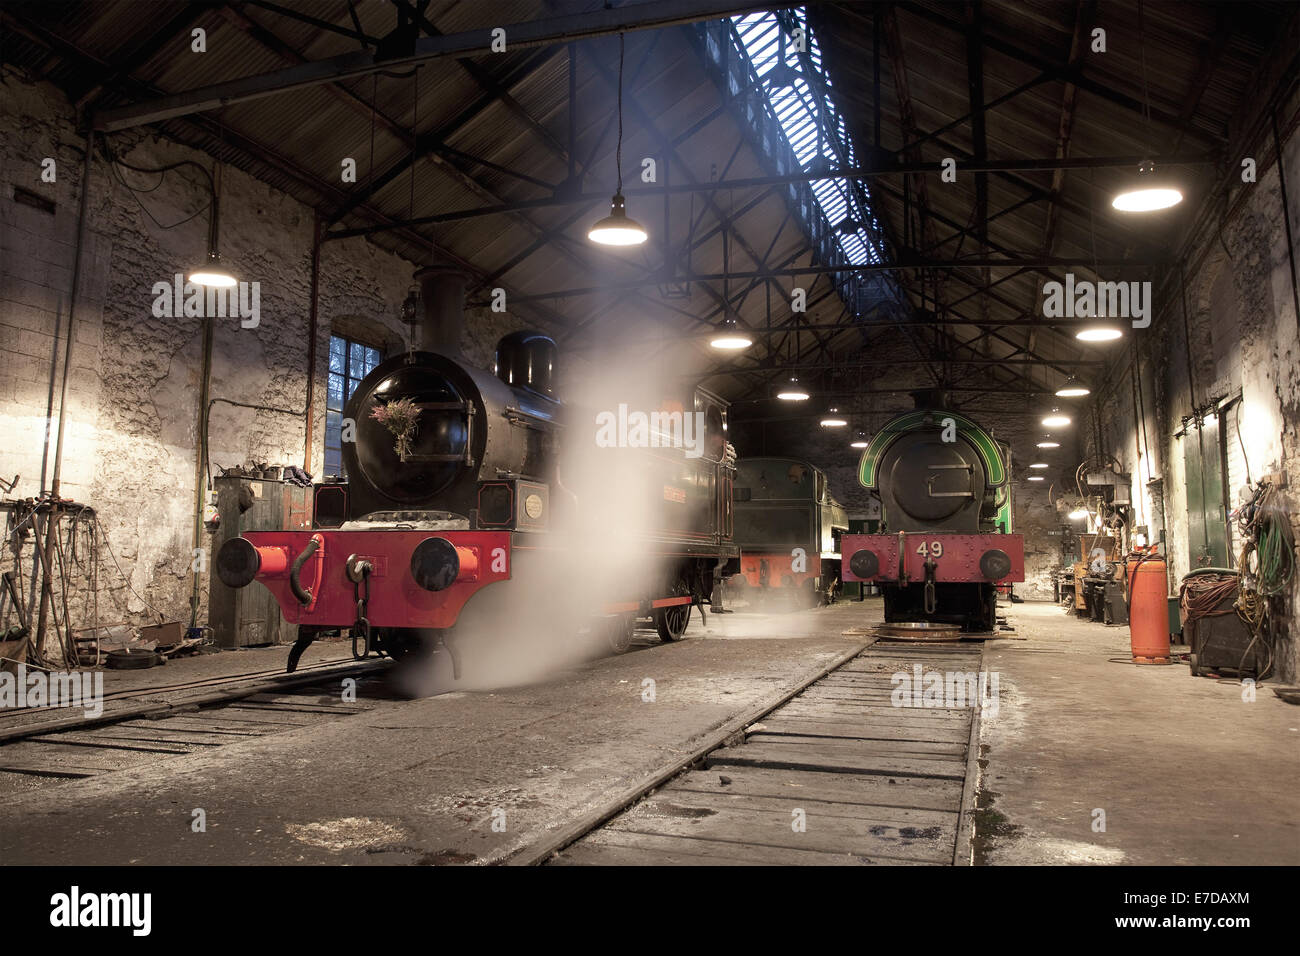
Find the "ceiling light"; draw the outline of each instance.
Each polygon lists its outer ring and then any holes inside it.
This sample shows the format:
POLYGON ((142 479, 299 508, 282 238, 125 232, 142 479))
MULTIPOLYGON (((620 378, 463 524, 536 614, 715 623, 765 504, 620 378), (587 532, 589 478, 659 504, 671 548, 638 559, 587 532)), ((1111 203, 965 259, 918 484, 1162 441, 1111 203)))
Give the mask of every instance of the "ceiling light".
POLYGON ((638 223, 626 215, 624 199, 620 191, 615 193, 611 202, 611 214, 597 222, 588 233, 589 240, 603 245, 624 246, 635 245, 645 242, 648 237, 646 230, 638 223))
POLYGON ((753 340, 748 334, 741 330, 735 318, 728 315, 721 324, 718 331, 710 341, 711 347, 721 350, 742 350, 753 344, 753 340))
POLYGON ((1097 324, 1084 327, 1076 333, 1076 338, 1081 341, 1094 342, 1112 341, 1121 337, 1124 332, 1115 324, 1097 324))
POLYGON ((1032 481, 1041 481, 1046 480, 1041 476, 1033 475, 1029 476, 1027 480, 1032 481))
POLYGON ((1081 397, 1090 394, 1090 389, 1078 381, 1074 376, 1070 376, 1067 380, 1054 394, 1058 397, 1081 397))
POLYGON ((847 425, 847 421, 839 416, 837 408, 833 407, 828 410, 828 415, 822 419, 820 423, 822 427, 834 428, 835 427, 843 427, 847 425))
POLYGON ((213 249, 209 254, 204 264, 190 273, 188 277, 189 282, 199 285, 217 288, 229 288, 237 285, 237 279, 222 264, 220 254, 213 249))
POLYGON ((1052 439, 1051 435, 1047 433, 1035 446, 1040 449, 1050 449, 1059 448, 1060 444, 1052 439))
POLYGON ((1063 427, 1071 424, 1071 420, 1068 416, 1061 414, 1059 408, 1053 408, 1051 412, 1041 420, 1041 424, 1047 427, 1063 427))
POLYGON ((603 245, 622 246, 638 245, 646 241, 648 235, 644 227, 626 215, 624 198, 621 191, 621 147, 623 134, 622 115, 622 104, 624 37, 619 33, 619 59, 617 109, 618 129, 616 151, 616 166, 617 186, 611 202, 611 212, 609 216, 597 222, 588 233, 589 240, 603 245))
POLYGON ((1049 467, 1048 463, 1037 462, 1029 465, 1029 468, 1034 469, 1045 469, 1049 467))
POLYGON ((797 375, 792 375, 788 381, 777 394, 778 399, 786 401, 802 401, 806 400, 810 397, 808 392, 800 385, 797 375))
POLYGON ((1144 160, 1139 167, 1137 180, 1130 189, 1126 189, 1115 196, 1112 201, 1113 208, 1125 212, 1146 212, 1170 208, 1183 200, 1182 192, 1157 178, 1154 165, 1150 160, 1144 160))

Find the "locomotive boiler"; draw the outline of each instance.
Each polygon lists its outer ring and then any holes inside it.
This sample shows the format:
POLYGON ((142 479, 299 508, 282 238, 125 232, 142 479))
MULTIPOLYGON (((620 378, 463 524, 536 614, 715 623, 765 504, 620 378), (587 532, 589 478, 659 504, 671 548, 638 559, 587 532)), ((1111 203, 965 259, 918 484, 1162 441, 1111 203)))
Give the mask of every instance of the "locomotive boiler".
POLYGON ((874 583, 882 589, 886 622, 926 622, 957 623, 967 632, 991 632, 996 625, 997 586, 1024 580, 1023 536, 1011 532, 1010 451, 977 423, 957 413, 940 409, 919 409, 892 419, 873 436, 859 462, 859 482, 879 495, 882 512, 881 533, 843 536, 844 580, 874 583))
MULTIPOLYGON (((498 342, 494 371, 473 367, 459 352, 464 283, 461 273, 436 267, 420 271, 424 348, 388 357, 357 385, 343 415, 356 440, 342 442, 346 480, 316 485, 313 531, 249 532, 224 544, 216 559, 217 576, 230 588, 260 582, 275 595, 286 620, 299 625, 300 638, 290 654, 289 671, 315 636, 327 631, 349 632, 358 658, 377 651, 398 659, 440 645, 448 650, 458 677, 461 664, 451 635, 470 601, 491 603, 527 621, 527 603, 570 583, 601 558, 602 542, 559 533, 584 508, 583 487, 596 487, 600 475, 566 474, 560 466, 566 443, 585 433, 555 394, 556 343, 540 333, 516 332, 498 342), (529 578, 528 598, 515 585, 529 578)), ((700 455, 688 456, 679 448, 609 449, 609 456, 648 455, 639 472, 653 477, 652 527, 639 529, 635 545, 646 556, 641 573, 592 602, 598 629, 618 651, 627 647, 636 619, 651 617, 663 641, 683 637, 693 605, 700 605, 712 591, 712 575, 737 554, 731 542, 731 486, 735 456, 724 438, 726 405, 699 388, 687 397, 705 428, 700 455)))
POLYGON ((834 602, 841 588, 840 536, 848 530, 846 511, 829 492, 826 473, 814 466, 798 459, 761 457, 740 459, 735 484, 735 540, 741 551, 739 574, 728 579, 733 596, 782 595, 810 604, 834 602))

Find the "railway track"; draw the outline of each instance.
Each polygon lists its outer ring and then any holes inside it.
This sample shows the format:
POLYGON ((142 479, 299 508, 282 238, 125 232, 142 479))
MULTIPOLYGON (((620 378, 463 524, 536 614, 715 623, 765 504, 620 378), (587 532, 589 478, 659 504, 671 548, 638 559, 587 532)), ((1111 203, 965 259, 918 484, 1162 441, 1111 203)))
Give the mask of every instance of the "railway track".
POLYGON ((95 717, 72 717, 0 726, 0 795, 141 766, 162 759, 215 749, 234 743, 355 715, 374 707, 374 693, 367 693, 389 664, 372 661, 346 666, 320 666, 312 672, 290 676, 259 673, 145 689, 111 698, 116 706, 95 717), (340 683, 348 677, 357 680, 355 700, 344 701, 340 683), (157 699, 166 691, 178 695, 173 699, 157 699))
POLYGON ((968 865, 971 861, 972 817, 977 772, 979 706, 892 706, 893 675, 980 673, 983 645, 951 644, 925 646, 881 641, 839 663, 739 729, 724 735, 655 782, 611 805, 552 840, 509 861, 513 864, 580 865, 867 864, 968 865))

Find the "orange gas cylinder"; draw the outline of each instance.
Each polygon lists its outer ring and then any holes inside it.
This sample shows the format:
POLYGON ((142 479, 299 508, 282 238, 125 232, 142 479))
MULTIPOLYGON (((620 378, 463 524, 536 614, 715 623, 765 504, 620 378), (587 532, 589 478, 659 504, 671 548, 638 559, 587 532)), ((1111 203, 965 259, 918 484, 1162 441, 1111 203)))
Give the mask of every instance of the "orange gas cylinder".
POLYGON ((1145 556, 1133 554, 1128 557, 1129 591, 1129 621, 1132 657, 1135 663, 1169 663, 1170 652, 1166 565, 1162 557, 1155 555, 1145 556))

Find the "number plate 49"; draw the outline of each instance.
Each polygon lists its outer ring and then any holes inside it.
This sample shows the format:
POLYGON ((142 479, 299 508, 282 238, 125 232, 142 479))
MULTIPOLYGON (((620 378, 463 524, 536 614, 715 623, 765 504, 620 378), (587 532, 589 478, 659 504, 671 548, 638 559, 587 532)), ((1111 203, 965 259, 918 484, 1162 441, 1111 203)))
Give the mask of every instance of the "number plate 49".
POLYGON ((943 555, 943 543, 937 539, 927 543, 923 541, 916 549, 916 553, 922 556, 937 559, 943 555))

